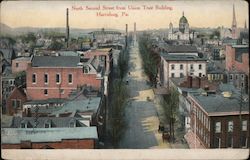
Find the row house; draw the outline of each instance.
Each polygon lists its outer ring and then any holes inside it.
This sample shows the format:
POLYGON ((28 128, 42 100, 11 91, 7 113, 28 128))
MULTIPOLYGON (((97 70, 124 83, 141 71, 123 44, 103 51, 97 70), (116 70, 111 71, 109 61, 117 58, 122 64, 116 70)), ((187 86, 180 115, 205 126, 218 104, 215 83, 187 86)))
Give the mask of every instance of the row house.
POLYGON ((189 76, 193 76, 202 77, 206 76, 206 63, 207 63, 205 58, 200 58, 196 49, 195 51, 193 46, 184 46, 186 47, 180 46, 173 46, 172 45, 171 50, 167 51, 167 53, 162 52, 160 56, 161 56, 161 62, 159 75, 161 84, 165 86, 169 86, 169 79, 172 78, 181 78, 189 76))
POLYGON ((191 118, 190 125, 191 128, 185 137, 186 137, 186 140, 188 136, 193 135, 194 139, 189 144, 196 143, 189 148, 194 148, 198 146, 201 148, 249 148, 249 103, 247 98, 240 98, 240 94, 235 92, 233 95, 232 92, 222 92, 222 94, 189 94, 187 98, 188 98, 191 108, 189 113, 191 118))
POLYGON ((49 98, 68 98, 70 93, 78 88, 82 86, 90 86, 96 90, 100 90, 101 88, 103 77, 103 67, 101 67, 98 60, 94 57, 90 59, 83 59, 78 56, 34 56, 32 60, 30 65, 28 66, 26 78, 27 90, 27 94, 28 100, 45 100, 49 98))

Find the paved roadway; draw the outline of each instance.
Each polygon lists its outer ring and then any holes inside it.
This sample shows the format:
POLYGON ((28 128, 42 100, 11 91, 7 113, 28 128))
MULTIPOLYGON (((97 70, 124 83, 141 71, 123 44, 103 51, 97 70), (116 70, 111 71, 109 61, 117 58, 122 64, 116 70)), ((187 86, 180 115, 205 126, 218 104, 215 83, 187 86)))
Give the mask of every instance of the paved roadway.
POLYGON ((143 72, 141 58, 139 53, 138 44, 136 41, 133 47, 131 45, 130 52, 129 69, 130 75, 126 76, 129 81, 128 88, 130 92, 130 101, 126 107, 126 112, 125 110, 126 117, 127 127, 123 137, 120 142, 119 148, 130 149, 135 149, 158 148, 165 148, 167 144, 162 142, 161 136, 158 132, 158 127, 159 121, 156 109, 153 102, 154 96, 153 92, 147 84, 147 78, 143 72), (147 98, 148 96, 153 101, 148 101, 147 98))

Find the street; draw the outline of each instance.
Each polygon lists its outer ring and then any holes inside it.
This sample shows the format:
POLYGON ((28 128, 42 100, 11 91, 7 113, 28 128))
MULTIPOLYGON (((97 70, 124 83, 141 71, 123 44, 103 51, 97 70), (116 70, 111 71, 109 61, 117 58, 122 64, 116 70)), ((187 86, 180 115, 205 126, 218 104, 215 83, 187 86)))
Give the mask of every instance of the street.
POLYGON ((154 102, 153 103, 154 98, 154 94, 151 88, 147 83, 147 79, 146 75, 144 75, 143 71, 142 64, 137 42, 135 42, 133 47, 131 45, 130 51, 129 70, 130 74, 127 75, 128 84, 127 86, 130 92, 129 102, 127 106, 125 111, 127 126, 126 131, 124 135, 119 144, 119 148, 137 149, 156 148, 164 148, 169 145, 166 143, 162 143, 161 135, 158 131, 159 120, 157 114, 154 102))

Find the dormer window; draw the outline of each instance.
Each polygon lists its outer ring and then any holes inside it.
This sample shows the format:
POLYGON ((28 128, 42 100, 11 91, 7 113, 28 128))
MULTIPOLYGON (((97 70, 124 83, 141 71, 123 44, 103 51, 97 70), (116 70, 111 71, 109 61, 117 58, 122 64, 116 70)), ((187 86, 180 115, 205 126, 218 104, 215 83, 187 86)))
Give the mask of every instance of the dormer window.
POLYGON ((51 128, 51 121, 49 120, 48 119, 45 123, 45 128, 51 128))
POLYGON ((27 128, 27 123, 23 122, 21 122, 20 128, 27 128))
POLYGON ((71 128, 76 127, 76 123, 73 119, 71 122, 70 120, 69 127, 71 128))
POLYGON ((83 72, 86 73, 90 72, 89 71, 89 67, 88 66, 84 66, 83 68, 83 72))

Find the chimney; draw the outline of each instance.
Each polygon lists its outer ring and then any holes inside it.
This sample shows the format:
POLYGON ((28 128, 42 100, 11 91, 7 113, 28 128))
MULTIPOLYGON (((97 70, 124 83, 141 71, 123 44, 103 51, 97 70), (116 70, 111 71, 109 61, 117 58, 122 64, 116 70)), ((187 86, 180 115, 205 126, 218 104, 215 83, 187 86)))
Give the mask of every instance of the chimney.
POLYGON ((128 31, 128 24, 126 24, 126 29, 125 42, 125 48, 127 48, 127 43, 128 31))
POLYGON ((187 86, 188 88, 192 88, 192 76, 188 76, 187 79, 187 86))
POLYGON ((68 49, 69 39, 69 20, 68 7, 66 10, 66 39, 67 47, 68 49))

